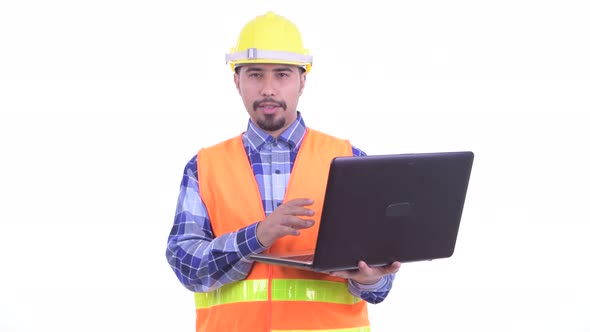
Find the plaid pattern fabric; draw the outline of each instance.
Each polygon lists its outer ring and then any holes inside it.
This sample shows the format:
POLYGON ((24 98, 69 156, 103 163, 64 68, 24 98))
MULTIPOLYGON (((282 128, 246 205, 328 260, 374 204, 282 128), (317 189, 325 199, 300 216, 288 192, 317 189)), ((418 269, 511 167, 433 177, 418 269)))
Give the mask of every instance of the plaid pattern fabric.
MULTIPOLYGON (((214 238, 208 214, 199 194, 197 165, 195 156, 186 165, 181 183, 174 223, 168 239, 166 256, 170 265, 183 285, 191 291, 206 292, 216 289, 228 283, 246 278, 253 263, 247 256, 253 253, 260 253, 266 249, 256 239, 256 223, 234 232, 214 238)), ((266 215, 270 214, 282 203, 293 164, 306 130, 302 116, 298 115, 297 120, 276 139, 262 131, 250 121, 242 139, 259 188, 266 215)), ((394 275, 382 278, 376 285, 363 285, 349 281, 349 292, 371 303, 381 302, 390 291, 394 275)), ((353 146, 353 155, 358 156, 367 155, 353 146)))

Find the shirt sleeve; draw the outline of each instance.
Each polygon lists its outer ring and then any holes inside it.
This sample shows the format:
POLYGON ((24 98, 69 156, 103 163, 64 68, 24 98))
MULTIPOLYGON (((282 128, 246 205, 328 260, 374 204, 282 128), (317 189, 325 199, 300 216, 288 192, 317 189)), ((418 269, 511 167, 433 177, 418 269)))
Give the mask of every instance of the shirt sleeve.
POLYGON ((359 149, 354 146, 352 146, 352 152, 353 156, 357 157, 362 156, 367 156, 367 154, 363 151, 359 149))
MULTIPOLYGON (((348 282, 348 288, 350 293, 355 296, 361 298, 366 301, 370 303, 376 304, 381 302, 385 299, 392 287, 392 284, 396 274, 392 274, 383 277, 376 283, 372 285, 368 285, 360 284, 354 281, 350 280, 348 282)), ((365 152, 359 149, 352 145, 352 150, 353 156, 359 157, 360 156, 368 156, 365 152)))
POLYGON ((349 292, 353 295, 362 299, 370 303, 375 304, 382 302, 387 296, 392 287, 392 284, 396 274, 391 274, 383 277, 376 283, 372 285, 368 285, 360 284, 354 281, 349 279, 348 284, 349 292))
POLYGON ((197 155, 186 164, 181 184, 173 226, 168 239, 166 256, 169 263, 181 283, 188 289, 195 292, 207 292, 218 288, 228 283, 246 278, 254 262, 247 258, 249 254, 262 252, 265 248, 260 245, 256 238, 256 222, 235 232, 227 233, 215 238, 213 234, 207 210, 200 196, 197 168, 197 155))

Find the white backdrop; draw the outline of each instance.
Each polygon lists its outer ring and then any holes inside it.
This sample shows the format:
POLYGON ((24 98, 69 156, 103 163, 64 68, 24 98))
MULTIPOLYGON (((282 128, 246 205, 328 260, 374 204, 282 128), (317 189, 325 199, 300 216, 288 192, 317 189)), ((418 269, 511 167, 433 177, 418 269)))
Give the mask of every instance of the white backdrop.
POLYGON ((236 41, 240 28, 250 19, 271 9, 297 23, 315 59, 299 108, 309 126, 347 139, 370 154, 464 150, 474 150, 476 157, 455 255, 446 260, 404 264, 387 301, 369 308, 374 331, 590 331, 590 286, 587 201, 589 196, 587 114, 590 109, 590 9, 586 1, 403 1, 321 2, 235 1, 201 4, 189 1, 5 1, 0 6, 0 331, 194 331, 194 308, 191 294, 179 284, 165 259, 165 245, 173 218, 183 166, 201 148, 243 131, 248 119, 223 56, 236 41))

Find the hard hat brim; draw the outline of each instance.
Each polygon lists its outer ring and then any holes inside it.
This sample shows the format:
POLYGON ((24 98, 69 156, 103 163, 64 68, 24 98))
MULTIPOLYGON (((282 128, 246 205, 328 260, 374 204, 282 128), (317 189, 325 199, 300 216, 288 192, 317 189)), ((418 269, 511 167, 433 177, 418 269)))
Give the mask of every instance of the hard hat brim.
POLYGON ((249 64, 280 64, 291 65, 304 68, 308 74, 310 72, 312 65, 311 63, 307 63, 287 61, 274 59, 248 59, 250 60, 231 61, 230 64, 231 70, 234 71, 238 67, 249 64))

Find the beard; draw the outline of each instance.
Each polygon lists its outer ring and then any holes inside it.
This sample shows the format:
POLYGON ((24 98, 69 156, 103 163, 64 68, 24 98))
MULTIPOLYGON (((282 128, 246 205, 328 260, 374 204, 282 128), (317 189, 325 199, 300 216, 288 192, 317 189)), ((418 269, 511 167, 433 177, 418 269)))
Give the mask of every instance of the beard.
POLYGON ((256 120, 256 124, 263 130, 272 132, 276 131, 280 129, 285 125, 286 121, 284 117, 280 117, 276 119, 275 118, 275 114, 267 114, 269 115, 264 115, 264 117, 256 120))
MULTIPOLYGON (((286 121, 284 117, 276 117, 278 113, 274 114, 265 114, 263 117, 256 120, 256 124, 263 130, 267 131, 272 132, 276 131, 280 129, 285 125, 286 121)), ((285 102, 272 99, 273 98, 266 98, 262 100, 258 100, 253 103, 253 109, 255 110, 263 103, 273 103, 277 105, 283 109, 283 113, 287 111, 287 106, 285 102)))

